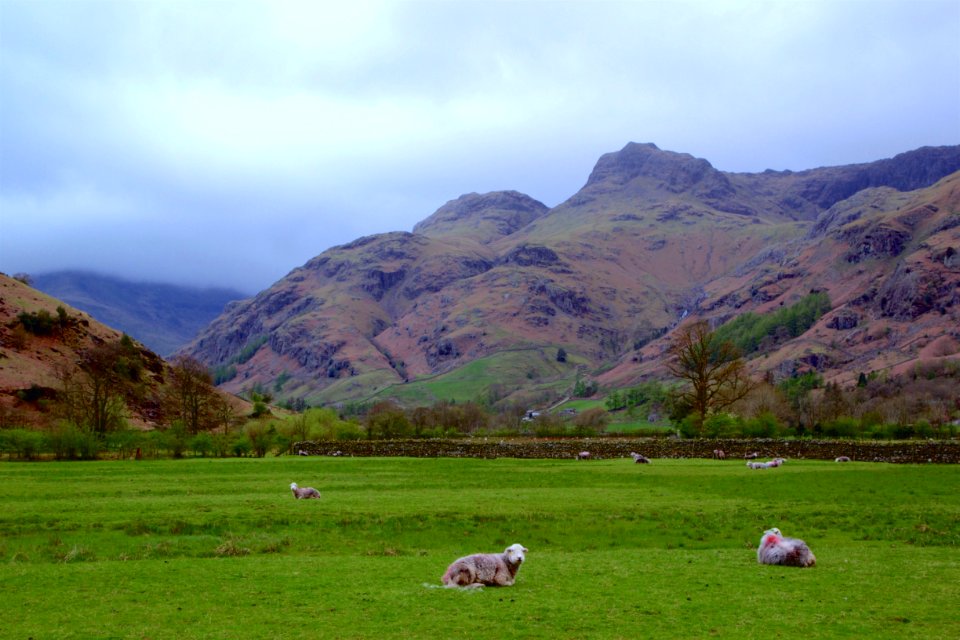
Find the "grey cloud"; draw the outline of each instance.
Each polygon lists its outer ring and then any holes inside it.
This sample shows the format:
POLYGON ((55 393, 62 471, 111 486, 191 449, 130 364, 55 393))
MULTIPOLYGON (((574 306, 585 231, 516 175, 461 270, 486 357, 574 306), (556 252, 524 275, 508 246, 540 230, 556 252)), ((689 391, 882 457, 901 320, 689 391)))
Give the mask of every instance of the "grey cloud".
POLYGON ((218 3, 121 2, 4 2, 0 8, 0 269, 9 272, 79 267, 154 279, 259 289, 328 247, 371 233, 410 228, 443 203, 466 192, 516 188, 553 206, 576 192, 600 155, 636 140, 706 158, 722 170, 796 169, 874 160, 927 144, 960 143, 960 6, 955 2, 523 2, 218 3))

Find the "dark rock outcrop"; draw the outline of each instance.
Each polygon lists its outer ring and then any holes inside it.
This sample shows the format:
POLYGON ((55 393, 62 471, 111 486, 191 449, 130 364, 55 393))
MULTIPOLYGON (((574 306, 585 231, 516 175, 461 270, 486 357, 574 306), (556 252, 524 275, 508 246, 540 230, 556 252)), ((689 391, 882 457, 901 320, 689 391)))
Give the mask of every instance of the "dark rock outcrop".
POLYGON ((895 227, 889 224, 878 224, 865 226, 856 226, 845 228, 841 233, 841 237, 851 246, 851 250, 846 256, 847 263, 858 263, 869 258, 885 258, 899 256, 904 250, 911 237, 909 232, 895 227))

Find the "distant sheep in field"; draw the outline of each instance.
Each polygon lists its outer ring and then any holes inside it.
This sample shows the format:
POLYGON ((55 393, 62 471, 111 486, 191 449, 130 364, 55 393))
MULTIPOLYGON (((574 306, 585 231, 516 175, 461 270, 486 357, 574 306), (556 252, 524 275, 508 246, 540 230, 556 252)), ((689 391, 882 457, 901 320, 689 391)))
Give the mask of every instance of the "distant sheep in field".
POLYGON ((716 459, 722 460, 726 458, 726 455, 724 451, 720 449, 716 449, 714 450, 713 451, 713 458, 716 459))
POLYGON ((591 459, 591 455, 589 451, 580 451, 575 457, 576 460, 587 460, 591 459))
POLYGON ((753 453, 748 453, 744 455, 744 458, 748 460, 755 459, 759 457, 759 453, 757 452, 751 452, 753 453))
POLYGON ((320 492, 314 488, 308 487, 300 488, 295 482, 290 485, 291 491, 296 499, 319 499, 321 496, 320 492))
POLYGON ((766 463, 765 463, 768 468, 773 467, 778 467, 782 465, 786 460, 783 458, 778 457, 766 463))
POLYGON ((840 456, 835 459, 835 462, 841 463, 846 462, 850 462, 851 460, 849 457, 845 456, 840 456))
POLYGON ((751 469, 764 469, 768 468, 766 463, 758 462, 747 461, 746 466, 751 469))
POLYGON ((803 540, 792 538, 785 538, 777 527, 764 532, 757 550, 757 558, 759 563, 764 564, 803 567, 810 567, 815 565, 816 559, 814 555, 803 540))
POLYGON ((636 464, 649 464, 650 460, 641 454, 635 452, 631 452, 630 454, 636 464))
POLYGON ((445 587, 478 588, 485 586, 513 586, 518 571, 525 558, 525 553, 529 550, 519 544, 513 544, 505 549, 504 553, 490 554, 475 554, 457 559, 449 566, 441 578, 445 587))

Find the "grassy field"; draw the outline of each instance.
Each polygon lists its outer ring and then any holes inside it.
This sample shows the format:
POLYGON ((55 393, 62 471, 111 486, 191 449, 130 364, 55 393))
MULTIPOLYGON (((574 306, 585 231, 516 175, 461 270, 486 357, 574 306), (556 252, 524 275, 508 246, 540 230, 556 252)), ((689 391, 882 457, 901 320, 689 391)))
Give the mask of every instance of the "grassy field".
POLYGON ((957 467, 790 461, 778 470, 750 471, 740 461, 658 460, 647 466, 623 459, 598 461, 287 457, 254 459, 70 463, 0 463, 0 638, 728 638, 960 638, 960 471, 957 467), (479 551, 499 551, 516 541, 530 549, 514 587, 468 591, 437 589, 443 569, 456 557, 479 551), (754 553, 762 531, 773 526, 807 541, 819 560, 812 570, 759 566, 754 553), (293 481, 322 490, 322 500, 295 501, 286 487, 293 481))

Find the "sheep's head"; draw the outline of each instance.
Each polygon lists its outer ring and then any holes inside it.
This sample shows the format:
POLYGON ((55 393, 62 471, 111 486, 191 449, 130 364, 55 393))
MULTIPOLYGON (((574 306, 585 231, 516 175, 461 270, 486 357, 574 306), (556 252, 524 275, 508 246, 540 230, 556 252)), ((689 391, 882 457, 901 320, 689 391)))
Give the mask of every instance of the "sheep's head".
POLYGON ((761 540, 761 544, 773 544, 779 541, 782 537, 782 533, 778 528, 774 527, 765 531, 763 535, 761 540))
POLYGON ((295 483, 291 483, 290 488, 292 490, 296 490, 298 487, 297 483, 293 482, 295 483))
POLYGON ((514 544, 506 549, 504 553, 508 562, 512 564, 521 564, 525 558, 525 553, 529 550, 519 544, 514 544))

